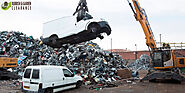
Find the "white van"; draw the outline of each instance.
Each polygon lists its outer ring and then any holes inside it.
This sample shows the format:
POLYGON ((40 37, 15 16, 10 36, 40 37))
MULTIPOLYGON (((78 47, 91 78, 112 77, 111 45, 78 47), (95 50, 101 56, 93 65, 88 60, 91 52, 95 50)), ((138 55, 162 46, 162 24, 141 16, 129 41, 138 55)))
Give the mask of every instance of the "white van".
POLYGON ((61 66, 46 66, 41 65, 43 66, 30 66, 26 67, 26 68, 23 75, 22 80, 22 88, 23 92, 27 92, 42 93, 51 93, 56 92, 67 89, 71 88, 80 87, 82 83, 82 77, 80 76, 74 75, 67 67, 61 66))

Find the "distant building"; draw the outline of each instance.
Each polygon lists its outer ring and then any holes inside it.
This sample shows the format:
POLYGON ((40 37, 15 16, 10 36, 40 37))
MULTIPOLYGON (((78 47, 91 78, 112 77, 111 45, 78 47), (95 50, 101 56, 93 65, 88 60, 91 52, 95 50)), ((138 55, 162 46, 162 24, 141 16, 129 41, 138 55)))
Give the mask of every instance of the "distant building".
MULTIPOLYGON (((122 56, 123 59, 128 60, 135 60, 136 58, 139 59, 141 55, 145 54, 149 56, 150 56, 150 52, 147 50, 136 51, 132 51, 125 49, 112 49, 113 54, 114 53, 116 53, 121 56, 122 56)), ((181 55, 184 55, 185 57, 185 49, 176 49, 176 52, 181 55)), ((106 50, 109 51, 111 52, 111 50, 106 50)))
POLYGON ((110 51, 115 52, 126 52, 131 50, 123 49, 111 49, 113 50, 110 49, 105 51, 109 51, 112 52, 110 51))

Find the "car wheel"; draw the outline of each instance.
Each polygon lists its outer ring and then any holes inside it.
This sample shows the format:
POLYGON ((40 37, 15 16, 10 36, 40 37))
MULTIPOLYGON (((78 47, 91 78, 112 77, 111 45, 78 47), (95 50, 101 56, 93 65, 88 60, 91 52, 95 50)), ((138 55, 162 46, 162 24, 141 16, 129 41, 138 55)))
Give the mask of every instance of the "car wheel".
POLYGON ((49 88, 47 88, 44 93, 53 93, 53 89, 49 88))
POLYGON ((104 32, 108 35, 112 34, 111 33, 111 30, 109 26, 107 24, 106 27, 105 26, 102 30, 102 32, 104 32))
POLYGON ((82 81, 78 81, 76 84, 76 88, 80 88, 82 84, 82 81))
POLYGON ((97 35, 100 28, 100 27, 97 23, 93 23, 88 26, 88 30, 93 33, 97 33, 97 35))
POLYGON ((50 38, 51 44, 56 44, 57 42, 58 36, 56 35, 52 35, 48 38, 50 38))

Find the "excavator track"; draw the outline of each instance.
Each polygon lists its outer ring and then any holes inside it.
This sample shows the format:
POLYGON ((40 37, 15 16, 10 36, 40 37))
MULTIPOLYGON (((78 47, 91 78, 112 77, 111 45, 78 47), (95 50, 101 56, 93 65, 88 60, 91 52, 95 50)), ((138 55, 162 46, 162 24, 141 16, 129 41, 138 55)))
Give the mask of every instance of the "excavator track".
POLYGON ((0 70, 0 80, 4 80, 13 79, 13 80, 21 78, 20 77, 20 76, 13 72, 8 71, 4 70, 0 70))
POLYGON ((179 82, 184 82, 185 80, 185 78, 179 73, 174 72, 170 71, 155 71, 151 73, 150 73, 147 75, 142 79, 140 80, 143 81, 151 81, 153 82, 158 81, 171 80, 181 83, 179 82))

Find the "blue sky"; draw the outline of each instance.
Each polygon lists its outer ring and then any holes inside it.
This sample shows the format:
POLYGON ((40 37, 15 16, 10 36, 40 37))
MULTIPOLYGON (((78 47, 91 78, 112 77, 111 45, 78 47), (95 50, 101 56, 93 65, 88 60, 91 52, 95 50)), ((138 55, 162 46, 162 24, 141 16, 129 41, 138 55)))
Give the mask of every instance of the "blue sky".
MULTIPOLYGON (((145 43, 145 36, 139 22, 135 21, 133 14, 128 4, 127 0, 87 0, 89 11, 92 16, 97 17, 103 18, 108 21, 112 29, 112 33, 110 36, 106 36, 103 40, 97 39, 92 41, 97 43, 104 49, 111 49, 110 42, 112 37, 113 43, 113 49, 125 49, 136 50, 135 44, 137 44, 137 50, 146 50, 148 49, 145 43)), ((16 31, 20 31, 38 38, 42 35, 42 24, 45 22, 65 16, 72 15, 75 10, 79 0, 31 0, 32 4, 32 11, 15 11, 9 10, 5 11, 0 8, 0 31, 6 30, 10 31, 12 30, 16 31)), ((155 37, 158 42, 159 40, 159 34, 162 34, 162 42, 185 42, 185 32, 184 28, 185 22, 185 0, 139 0, 141 5, 146 11, 148 15, 149 21, 155 37)), ((1 4, 4 2, 1 0, 0 3, 1 4)), ((10 1, 16 1, 14 0, 7 0, 10 1)), ((20 0, 15 0, 18 1, 20 0)))

